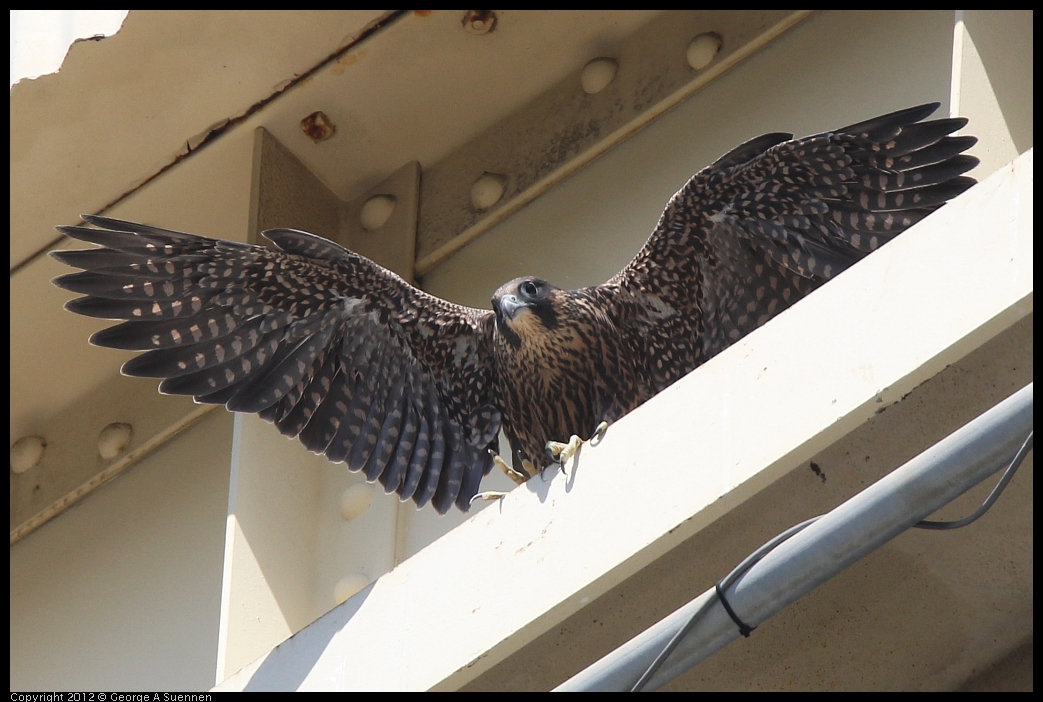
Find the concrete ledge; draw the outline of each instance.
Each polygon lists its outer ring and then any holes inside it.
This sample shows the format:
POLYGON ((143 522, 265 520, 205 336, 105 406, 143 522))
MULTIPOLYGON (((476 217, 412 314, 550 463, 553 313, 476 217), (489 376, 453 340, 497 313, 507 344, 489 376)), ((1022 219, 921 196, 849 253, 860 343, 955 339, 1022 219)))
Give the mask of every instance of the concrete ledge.
POLYGON ((269 690, 458 689, 859 426, 949 365, 962 358, 1030 314, 1033 308, 1032 155, 1030 151, 874 255, 723 353, 609 429, 603 443, 583 450, 571 478, 535 479, 453 531, 222 684, 216 690, 269 690))

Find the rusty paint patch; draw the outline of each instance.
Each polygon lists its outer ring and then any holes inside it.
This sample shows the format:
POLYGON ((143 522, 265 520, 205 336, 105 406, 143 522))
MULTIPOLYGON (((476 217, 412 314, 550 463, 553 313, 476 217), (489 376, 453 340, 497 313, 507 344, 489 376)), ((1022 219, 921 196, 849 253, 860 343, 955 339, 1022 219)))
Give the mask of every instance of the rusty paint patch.
POLYGON ((318 143, 329 139, 335 134, 336 130, 335 126, 324 113, 320 111, 316 111, 301 120, 301 127, 304 132, 313 142, 318 143))
POLYGON ((414 15, 421 17, 426 17, 430 16, 433 12, 433 10, 414 10, 414 15))

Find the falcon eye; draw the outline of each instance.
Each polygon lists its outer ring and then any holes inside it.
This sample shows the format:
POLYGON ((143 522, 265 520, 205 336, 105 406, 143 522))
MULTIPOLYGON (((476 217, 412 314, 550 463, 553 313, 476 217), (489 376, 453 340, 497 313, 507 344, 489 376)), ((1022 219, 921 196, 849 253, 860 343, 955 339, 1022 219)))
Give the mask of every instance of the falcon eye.
POLYGON ((523 294, 529 297, 536 297, 539 291, 537 285, 531 281, 527 281, 520 286, 520 289, 523 294))

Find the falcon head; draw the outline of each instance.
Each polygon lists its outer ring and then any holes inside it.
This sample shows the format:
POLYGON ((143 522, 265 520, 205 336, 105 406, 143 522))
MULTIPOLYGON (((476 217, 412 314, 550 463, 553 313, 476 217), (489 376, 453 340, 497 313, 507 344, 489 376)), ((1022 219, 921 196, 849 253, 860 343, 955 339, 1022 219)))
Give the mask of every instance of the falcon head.
POLYGON ((559 322, 559 303, 558 299, 561 289, 538 277, 526 276, 511 281, 500 287, 493 296, 492 303, 495 313, 497 330, 505 337, 512 347, 517 348, 523 338, 529 335, 543 333, 555 329, 559 322))

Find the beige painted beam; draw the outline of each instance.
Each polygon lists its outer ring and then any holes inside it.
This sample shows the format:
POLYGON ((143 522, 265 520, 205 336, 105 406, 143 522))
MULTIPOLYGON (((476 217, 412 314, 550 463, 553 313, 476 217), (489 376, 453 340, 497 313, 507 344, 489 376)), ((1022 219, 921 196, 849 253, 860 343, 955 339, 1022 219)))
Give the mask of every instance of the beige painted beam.
POLYGON ((802 463, 950 364, 988 341, 1032 312, 1032 156, 1029 152, 848 272, 723 353, 615 425, 598 447, 584 449, 571 479, 533 480, 504 499, 499 509, 485 510, 219 686, 219 690, 254 689, 456 689, 802 463))

